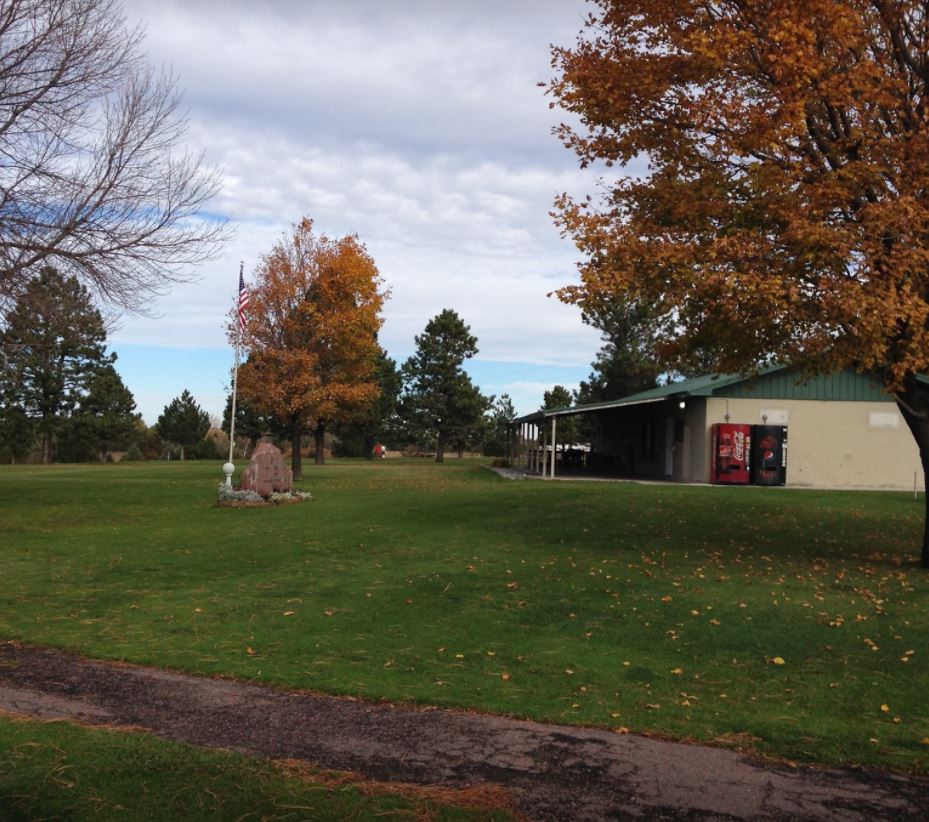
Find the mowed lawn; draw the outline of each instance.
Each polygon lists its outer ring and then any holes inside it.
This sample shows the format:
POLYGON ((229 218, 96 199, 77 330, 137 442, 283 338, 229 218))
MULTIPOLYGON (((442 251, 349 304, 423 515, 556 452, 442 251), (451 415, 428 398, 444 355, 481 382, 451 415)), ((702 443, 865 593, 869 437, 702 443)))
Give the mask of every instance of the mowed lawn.
POLYGON ((924 504, 910 494, 503 480, 475 462, 387 461, 310 466, 300 486, 314 492, 312 503, 276 508, 223 510, 215 506, 218 464, 176 463, 0 468, 0 639, 67 647, 86 655, 392 701, 463 707, 529 718, 718 742, 805 762, 859 764, 929 772, 929 575, 916 565, 924 504))

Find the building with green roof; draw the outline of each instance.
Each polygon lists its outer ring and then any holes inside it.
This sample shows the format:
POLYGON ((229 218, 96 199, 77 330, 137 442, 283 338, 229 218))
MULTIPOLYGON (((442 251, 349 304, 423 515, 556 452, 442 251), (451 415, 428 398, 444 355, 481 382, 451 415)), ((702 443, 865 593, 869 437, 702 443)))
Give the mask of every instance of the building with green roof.
POLYGON ((922 489, 923 477, 917 446, 894 401, 875 377, 850 371, 807 377, 786 366, 772 366, 755 375, 709 375, 672 383, 612 401, 536 412, 513 420, 518 442, 518 460, 529 470, 552 477, 552 455, 555 455, 554 476, 576 473, 694 482, 711 482, 713 425, 717 423, 782 426, 788 429, 787 485, 829 488, 887 488, 913 490, 914 483, 922 489), (592 436, 589 444, 560 443, 557 432, 559 418, 582 415, 592 436))

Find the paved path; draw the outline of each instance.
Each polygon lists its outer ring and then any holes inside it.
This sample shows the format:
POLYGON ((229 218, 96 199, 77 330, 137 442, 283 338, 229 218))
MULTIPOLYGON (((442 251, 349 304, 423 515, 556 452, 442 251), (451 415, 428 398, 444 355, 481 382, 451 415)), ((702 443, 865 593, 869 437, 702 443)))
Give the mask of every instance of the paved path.
POLYGON ((43 719, 72 719, 91 724, 141 727, 163 737, 198 745, 228 748, 272 758, 305 760, 321 768, 352 771, 376 780, 462 787, 488 782, 506 786, 520 812, 535 820, 666 819, 829 820, 929 819, 929 781, 847 770, 773 767, 724 749, 683 744, 603 731, 512 720, 491 716, 432 709, 418 710, 362 701, 283 691, 260 685, 185 675, 156 669, 85 660, 61 651, 0 644, 0 710, 43 719))

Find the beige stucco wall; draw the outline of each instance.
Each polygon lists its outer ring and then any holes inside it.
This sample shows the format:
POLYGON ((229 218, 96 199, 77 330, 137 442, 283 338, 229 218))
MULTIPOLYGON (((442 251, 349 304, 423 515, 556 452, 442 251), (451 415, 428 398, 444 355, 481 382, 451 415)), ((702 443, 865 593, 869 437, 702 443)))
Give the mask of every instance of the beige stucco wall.
POLYGON ((788 452, 787 485, 832 488, 893 488, 912 491, 915 473, 918 489, 924 489, 923 476, 916 443, 894 403, 837 401, 760 400, 707 398, 705 405, 701 444, 697 407, 691 420, 691 432, 697 435, 692 443, 689 476, 692 481, 710 481, 710 429, 713 423, 726 421, 727 406, 731 423, 764 424, 763 416, 767 415, 767 424, 788 426, 788 452))

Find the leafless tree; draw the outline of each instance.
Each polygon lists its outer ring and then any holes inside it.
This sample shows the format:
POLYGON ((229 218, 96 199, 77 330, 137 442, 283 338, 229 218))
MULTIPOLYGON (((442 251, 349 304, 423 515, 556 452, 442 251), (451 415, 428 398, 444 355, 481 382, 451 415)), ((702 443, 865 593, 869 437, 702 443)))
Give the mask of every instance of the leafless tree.
POLYGON ((0 318, 28 280, 46 265, 77 275, 103 302, 116 308, 144 312, 148 299, 172 283, 191 278, 192 266, 214 256, 225 237, 225 222, 202 216, 203 207, 219 188, 219 173, 204 166, 202 156, 193 156, 180 149, 186 126, 174 77, 150 69, 141 52, 142 30, 128 26, 118 0, 0 0, 0 318))

